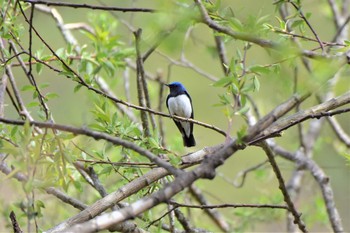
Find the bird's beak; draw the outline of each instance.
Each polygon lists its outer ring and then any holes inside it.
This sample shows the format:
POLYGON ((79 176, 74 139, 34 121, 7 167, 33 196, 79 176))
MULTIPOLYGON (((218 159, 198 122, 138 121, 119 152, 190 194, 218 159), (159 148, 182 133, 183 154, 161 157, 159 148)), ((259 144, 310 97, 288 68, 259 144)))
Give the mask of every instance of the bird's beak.
POLYGON ((164 85, 169 87, 169 84, 164 84, 164 85))

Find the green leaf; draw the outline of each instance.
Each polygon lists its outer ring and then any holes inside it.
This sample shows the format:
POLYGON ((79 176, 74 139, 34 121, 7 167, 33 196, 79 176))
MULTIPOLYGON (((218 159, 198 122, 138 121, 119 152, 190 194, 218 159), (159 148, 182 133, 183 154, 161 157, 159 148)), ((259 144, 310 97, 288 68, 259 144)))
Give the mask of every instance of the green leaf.
POLYGON ((244 136, 247 134, 247 128, 248 127, 244 126, 242 128, 237 131, 237 139, 238 143, 242 143, 243 141, 244 136))
POLYGON ((36 207, 39 208, 45 208, 45 204, 40 200, 36 200, 36 207))
POLYGON ((294 28, 299 26, 305 23, 305 21, 303 20, 296 20, 292 23, 291 27, 294 28))
POLYGON ((169 155, 169 158, 170 162, 169 160, 170 164, 172 164, 174 166, 178 166, 181 162, 181 158, 177 156, 173 155, 169 155))
POLYGON ((105 60, 103 63, 103 67, 104 69, 110 77, 114 76, 115 67, 112 62, 108 61, 110 60, 105 60))
POLYGON ((241 93, 245 94, 249 94, 251 92, 255 90, 255 88, 254 83, 249 82, 248 84, 245 84, 241 90, 241 93))
POLYGON ((270 73, 270 67, 267 66, 255 65, 250 67, 247 69, 254 73, 262 74, 266 74, 270 73))
POLYGON ((40 89, 43 89, 49 86, 49 84, 48 83, 44 83, 39 85, 40 89))
POLYGON ((22 87, 21 90, 22 91, 30 91, 28 90, 32 91, 35 91, 35 87, 32 85, 26 85, 22 87))
POLYGON ((230 23, 233 29, 240 31, 242 31, 244 27, 240 20, 236 19, 238 18, 233 17, 230 19, 230 23))
POLYGON ((225 105, 230 104, 230 99, 229 99, 227 94, 225 93, 221 95, 219 95, 220 101, 220 105, 218 106, 222 105, 225 105))
POLYGON ((36 71, 39 75, 41 73, 43 65, 41 65, 43 64, 39 62, 37 63, 36 64, 36 71))
POLYGON ((235 113, 237 115, 244 115, 248 112, 250 108, 248 104, 247 104, 243 106, 240 110, 235 113))
POLYGON ((344 40, 344 42, 346 46, 350 46, 350 41, 348 40, 344 40))
POLYGON ((235 77, 230 76, 228 77, 226 77, 222 78, 211 85, 213 85, 215 87, 224 87, 232 83, 232 82, 234 78, 235 77))
POLYGON ((312 16, 312 13, 311 12, 307 12, 305 15, 305 18, 308 19, 312 16))
POLYGON ((28 105, 29 108, 36 107, 40 105, 40 103, 38 102, 32 101, 34 102, 30 102, 28 105))
POLYGON ((153 137, 149 138, 149 140, 148 140, 150 144, 150 147, 153 148, 158 148, 159 147, 159 143, 153 138, 151 138, 153 137))
POLYGON ((256 77, 258 76, 255 76, 253 77, 254 91, 259 91, 260 87, 260 82, 258 78, 256 77))
POLYGON ((72 182, 75 188, 80 192, 84 191, 83 190, 82 187, 81 182, 76 180, 72 180, 72 182))
POLYGON ((104 168, 98 173, 102 175, 103 174, 108 174, 109 175, 113 169, 113 167, 111 166, 104 166, 104 168))
POLYGON ((60 96, 56 93, 48 93, 44 96, 48 99, 50 99, 59 97, 60 96))
POLYGON ((18 130, 18 126, 14 126, 12 129, 10 134, 11 138, 13 138, 17 132, 18 130))
POLYGON ((84 86, 80 84, 76 85, 78 86, 75 86, 73 91, 74 93, 78 92, 81 88, 82 87, 84 86))
POLYGON ((60 56, 58 57, 63 57, 63 56, 65 53, 65 48, 58 48, 60 49, 56 50, 56 55, 60 56))

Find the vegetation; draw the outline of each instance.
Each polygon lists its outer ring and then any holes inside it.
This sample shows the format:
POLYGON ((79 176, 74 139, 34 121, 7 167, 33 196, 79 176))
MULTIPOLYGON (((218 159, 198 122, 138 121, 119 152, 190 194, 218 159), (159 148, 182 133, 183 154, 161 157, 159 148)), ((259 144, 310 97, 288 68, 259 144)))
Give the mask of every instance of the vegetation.
POLYGON ((203 1, 199 0, 94 2, 76 1, 70 3, 30 0, 6 0, 1 3, 0 34, 1 81, 0 86, 0 199, 2 203, 0 231, 29 232, 88 232, 105 231, 136 232, 193 232, 310 231, 339 232, 350 231, 349 214, 349 183, 345 176, 349 174, 350 147, 349 114, 350 93, 349 70, 349 41, 350 1, 302 1, 298 0, 258 1, 203 1), (178 80, 185 85, 193 100, 194 120, 169 115, 164 104, 168 91, 165 84, 178 80), (197 147, 183 148, 181 136, 171 119, 193 122, 197 147))

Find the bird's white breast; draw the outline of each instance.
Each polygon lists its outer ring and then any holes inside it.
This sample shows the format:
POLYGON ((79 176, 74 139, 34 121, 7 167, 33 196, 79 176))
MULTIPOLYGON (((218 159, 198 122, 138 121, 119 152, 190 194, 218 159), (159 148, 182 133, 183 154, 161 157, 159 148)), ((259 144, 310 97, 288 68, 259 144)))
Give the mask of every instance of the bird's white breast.
MULTIPOLYGON (((190 100, 185 94, 184 94, 174 97, 170 97, 168 100, 168 108, 171 115, 176 115, 181 117, 190 118, 192 114, 192 108, 190 100)), ((191 129, 190 131, 191 126, 189 122, 182 122, 184 121, 180 122, 184 130, 187 137, 189 137, 191 132, 191 129)))
POLYGON ((182 117, 188 118, 191 117, 192 112, 192 108, 191 103, 188 97, 184 94, 174 97, 170 97, 168 100, 168 105, 169 111, 171 115, 176 115, 182 117))

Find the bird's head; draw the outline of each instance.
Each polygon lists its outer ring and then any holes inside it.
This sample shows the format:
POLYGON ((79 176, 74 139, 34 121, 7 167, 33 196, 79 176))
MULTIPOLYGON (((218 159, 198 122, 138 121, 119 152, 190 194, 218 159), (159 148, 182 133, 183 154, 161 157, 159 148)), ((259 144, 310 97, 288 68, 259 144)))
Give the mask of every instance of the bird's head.
POLYGON ((170 89, 170 93, 173 94, 181 94, 185 92, 186 90, 184 86, 179 82, 173 82, 169 84, 166 84, 166 87, 167 85, 170 89))

